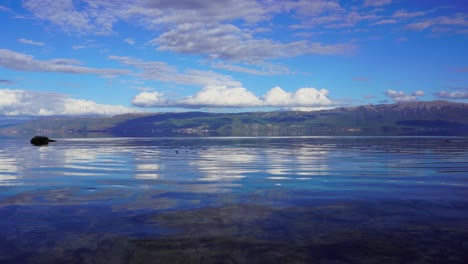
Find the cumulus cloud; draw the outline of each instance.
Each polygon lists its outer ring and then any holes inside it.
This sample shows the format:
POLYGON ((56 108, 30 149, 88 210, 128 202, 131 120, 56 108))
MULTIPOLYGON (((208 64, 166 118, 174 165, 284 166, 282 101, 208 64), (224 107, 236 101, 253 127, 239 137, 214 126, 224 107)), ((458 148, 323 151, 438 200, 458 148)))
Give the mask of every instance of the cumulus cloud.
POLYGON ((314 88, 301 88, 294 92, 287 92, 279 87, 274 87, 262 96, 259 97, 243 87, 210 86, 204 88, 195 94, 181 99, 170 100, 163 98, 163 94, 156 92, 143 92, 134 97, 132 101, 133 105, 141 107, 175 107, 198 108, 217 108, 240 107, 270 107, 293 108, 318 108, 329 107, 334 104, 328 97, 328 91, 324 89, 318 90, 314 88))
POLYGON ((237 87, 229 88, 225 86, 209 86, 196 93, 195 95, 184 98, 179 100, 178 104, 190 107, 242 107, 257 106, 261 104, 261 100, 254 95, 253 93, 242 87, 237 87))
POLYGON ((19 38, 21 39, 18 39, 18 41, 24 44, 39 46, 44 46, 46 45, 42 42, 39 42, 23 38, 19 38))
POLYGON ((407 94, 401 91, 397 91, 389 89, 384 93, 395 101, 398 102, 414 101, 418 99, 418 97, 422 96, 425 94, 424 92, 420 90, 416 91, 411 94, 407 94))
POLYGON ((425 92, 420 90, 413 92, 413 96, 421 96, 425 95, 425 92))
POLYGON ((79 66, 80 62, 76 60, 61 58, 49 60, 36 60, 33 56, 6 49, 0 49, 0 66, 11 70, 35 72, 56 72, 74 74, 95 74, 105 76, 112 76, 128 74, 131 72, 125 70, 92 68, 79 66))
POLYGON ((71 98, 63 94, 22 90, 0 89, 0 115, 14 116, 23 115, 41 116, 62 115, 111 115, 140 112, 138 110, 127 107, 115 105, 109 105, 99 104, 93 101, 77 99, 71 98))
POLYGON ((162 93, 154 92, 149 92, 145 91, 135 96, 131 101, 132 105, 139 107, 143 107, 162 106, 167 105, 167 100, 161 97, 164 95, 162 93))
POLYGON ((468 99, 468 92, 466 91, 458 91, 450 92, 442 91, 435 94, 436 96, 437 97, 441 99, 468 99))
POLYGON ((328 97, 328 91, 324 89, 318 90, 314 88, 301 88, 293 93, 284 91, 281 87, 274 87, 263 96, 263 101, 264 105, 268 106, 279 107, 305 107, 328 106, 332 104, 332 103, 328 97))

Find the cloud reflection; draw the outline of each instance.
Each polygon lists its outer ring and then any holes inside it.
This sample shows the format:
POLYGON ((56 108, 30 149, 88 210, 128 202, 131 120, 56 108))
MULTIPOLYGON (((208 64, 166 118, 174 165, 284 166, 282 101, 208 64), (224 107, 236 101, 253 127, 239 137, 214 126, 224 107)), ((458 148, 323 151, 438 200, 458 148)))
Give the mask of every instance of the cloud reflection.
POLYGON ((162 178, 162 176, 156 172, 162 169, 162 166, 158 164, 136 164, 136 169, 135 178, 140 179, 158 179, 162 178))
POLYGON ((252 172, 263 176, 267 179, 274 180, 294 179, 298 175, 302 180, 306 177, 321 176, 328 174, 327 156, 328 152, 324 147, 304 146, 303 147, 265 148, 219 148, 208 153, 200 154, 199 158, 191 162, 190 165, 195 167, 194 169, 202 174, 197 180, 220 181, 230 181, 251 176, 252 172))
POLYGON ((18 161, 8 148, 4 148, 6 149, 0 150, 0 186, 5 186, 20 185, 20 181, 16 181, 21 177, 22 170, 18 163, 18 161))
POLYGON ((302 180, 317 176, 329 175, 329 147, 310 144, 303 145, 287 145, 274 143, 267 147, 260 147, 271 142, 260 143, 252 147, 228 143, 209 147, 199 147, 190 143, 176 142, 180 144, 178 152, 163 141, 146 142, 145 139, 131 141, 127 139, 102 140, 98 139, 65 139, 57 142, 53 145, 38 148, 27 146, 21 151, 16 151, 16 157, 7 157, 11 150, 7 150, 0 153, 0 184, 16 179, 20 173, 23 178, 33 179, 48 178, 64 176, 73 176, 104 177, 125 179, 131 178, 141 180, 165 180, 173 182, 178 185, 178 189, 185 189, 191 192, 225 192, 241 186, 247 182, 245 178, 271 181, 276 183, 286 180, 302 180), (178 182, 185 182, 183 186, 178 182), (205 183, 195 183, 199 181, 205 183))
MULTIPOLYGON (((14 181, 18 179, 18 174, 19 170, 18 166, 16 166, 14 158, 0 158, 0 186, 4 186, 17 185, 18 183, 14 181)), ((0 157, 3 156, 1 152, 0 157)))
POLYGON ((264 153, 265 157, 265 161, 266 172, 271 175, 268 179, 276 180, 283 179, 297 179, 296 176, 301 176, 301 179, 308 177, 329 175, 329 168, 327 158, 330 152, 325 148, 311 145, 309 146, 305 146, 292 148, 288 147, 270 150, 264 153))
POLYGON ((253 169, 255 166, 250 165, 257 163, 260 157, 253 152, 241 152, 241 150, 220 149, 207 153, 202 153, 199 158, 190 162, 189 165, 193 166, 202 174, 197 180, 218 181, 228 180, 227 181, 244 178, 248 172, 249 173, 258 172, 258 169, 253 169))

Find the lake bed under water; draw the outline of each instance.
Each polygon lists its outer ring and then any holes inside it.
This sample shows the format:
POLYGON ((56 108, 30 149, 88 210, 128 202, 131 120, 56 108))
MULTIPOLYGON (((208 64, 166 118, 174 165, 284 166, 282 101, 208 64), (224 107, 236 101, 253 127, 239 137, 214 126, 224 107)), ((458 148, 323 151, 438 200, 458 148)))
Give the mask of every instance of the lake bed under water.
POLYGON ((458 137, 268 137, 264 138, 100 138, 62 139, 43 147, 33 147, 26 139, 3 139, 0 143, 0 262, 11 263, 332 263, 468 263, 468 138, 458 137))

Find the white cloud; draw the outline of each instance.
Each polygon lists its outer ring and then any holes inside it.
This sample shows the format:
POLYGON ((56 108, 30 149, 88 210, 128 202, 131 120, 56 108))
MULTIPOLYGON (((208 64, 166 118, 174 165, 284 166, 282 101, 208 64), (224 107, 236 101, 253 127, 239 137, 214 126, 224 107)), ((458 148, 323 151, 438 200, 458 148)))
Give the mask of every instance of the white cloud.
POLYGON ((383 25, 394 24, 398 23, 398 20, 394 19, 382 19, 384 20, 380 20, 372 24, 375 25, 383 25))
POLYGON ((77 50, 84 49, 87 47, 83 45, 73 45, 72 48, 73 50, 77 50))
MULTIPOLYGON (((220 62, 216 62, 211 64, 212 67, 220 69, 224 69, 230 71, 246 73, 256 75, 274 75, 293 74, 286 66, 278 64, 267 63, 263 63, 258 65, 254 65, 258 68, 257 69, 253 68, 220 62)), ((248 66, 253 66, 252 64, 248 66)))
POLYGON ((217 63, 213 63, 211 66, 215 68, 221 69, 238 72, 246 73, 256 75, 265 75, 269 74, 269 72, 261 70, 254 69, 240 66, 231 64, 228 64, 219 62, 217 63))
POLYGON ((0 115, 14 116, 19 115, 45 116, 56 115, 114 115, 118 114, 140 112, 139 110, 133 109, 128 107, 116 105, 109 105, 99 104, 93 101, 77 99, 71 98, 63 94, 22 90, 0 89, 0 115))
POLYGON ((259 97, 243 87, 210 86, 204 88, 195 94, 181 99, 170 100, 163 98, 161 93, 157 92, 143 92, 134 97, 132 101, 133 105, 141 107, 175 107, 198 108, 217 108, 240 107, 270 107, 293 108, 304 108, 313 109, 333 106, 333 102, 328 97, 328 91, 324 89, 318 90, 314 88, 301 88, 294 92, 287 92, 279 87, 274 87, 263 96, 259 97))
POLYGON ((82 44, 77 45, 73 45, 72 48, 74 50, 86 49, 93 48, 97 48, 102 46, 98 44, 94 44, 94 41, 89 40, 87 41, 86 41, 82 44))
POLYGON ((275 87, 266 93, 263 97, 264 104, 267 106, 282 107, 307 107, 324 106, 328 106, 332 104, 331 100, 327 97, 328 91, 324 89, 318 90, 314 88, 299 88, 295 93, 290 93, 285 91, 279 87, 275 87))
POLYGON ((11 9, 4 6, 1 6, 0 4, 0 11, 5 12, 11 12, 12 10, 11 9))
POLYGON ((136 43, 135 40, 134 40, 131 38, 126 38, 125 37, 124 42, 130 45, 134 45, 136 43))
POLYGON ((434 21, 438 24, 448 26, 456 26, 467 27, 468 25, 468 15, 465 13, 458 13, 451 16, 440 16, 434 19, 434 21))
POLYGON ((374 7, 387 5, 391 3, 393 1, 391 0, 366 0, 364 1, 364 5, 365 7, 369 6, 373 6, 374 7))
POLYGON ((188 54, 201 54, 209 58, 216 59, 222 59, 252 63, 257 63, 267 60, 277 58, 294 57, 299 55, 308 54, 328 55, 333 54, 348 54, 352 53, 357 49, 356 45, 352 43, 328 45, 317 42, 302 41, 298 41, 287 43, 282 43, 267 39, 257 39, 252 35, 231 24, 217 24, 188 23, 179 25, 164 33, 157 38, 147 43, 156 46, 158 50, 168 50, 188 54))
POLYGON ((468 99, 468 92, 466 91, 460 91, 450 92, 442 91, 437 93, 436 92, 436 97, 443 99, 468 99))
MULTIPOLYGON (((134 109, 122 106, 109 105, 99 104, 93 101, 76 99, 70 98, 66 98, 64 101, 63 111, 65 115, 88 115, 93 114, 108 115, 112 115, 139 112, 134 109)), ((48 112, 55 114, 55 109, 52 109, 48 112)))
POLYGON ((44 46, 46 45, 42 42, 39 42, 23 38, 19 38, 21 39, 18 39, 18 41, 24 44, 39 46, 44 46))
MULTIPOLYGON (((267 1, 233 0, 213 1, 207 0, 154 1, 146 0, 132 1, 128 0, 104 1, 76 0, 64 0, 60 1, 50 0, 25 0, 23 6, 30 11, 36 18, 48 21, 66 32, 73 34, 109 35, 115 33, 113 27, 115 23, 122 21, 137 25, 149 30, 158 31, 158 37, 149 43, 157 46, 157 50, 168 50, 181 53, 192 54, 199 54, 213 58, 226 59, 251 63, 275 58, 292 57, 304 54, 344 54, 353 53, 357 47, 353 43, 331 44, 303 41, 282 42, 264 38, 257 38, 252 34, 260 32, 255 30, 252 24, 270 20, 276 13, 285 12, 295 12, 307 14, 311 12, 318 14, 332 12, 340 12, 344 17, 338 17, 348 23, 354 23, 358 20, 365 19, 365 16, 352 12, 346 12, 336 1, 267 1), (242 27, 233 26, 234 21, 242 27)), ((123 41, 134 45, 134 40, 128 38, 123 41)))
POLYGON ((421 96, 425 95, 425 92, 420 90, 413 92, 413 96, 421 96))
POLYGON ((292 100, 292 94, 285 91, 279 87, 274 87, 266 93, 263 97, 264 102, 265 102, 274 106, 288 106, 291 104, 292 100))
POLYGON ((245 0, 225 0, 221 1, 203 0, 180 0, 176 1, 142 1, 138 2, 132 1, 120 1, 127 4, 119 3, 125 8, 120 8, 117 15, 127 18, 139 18, 141 22, 147 27, 152 28, 156 27, 162 24, 180 24, 190 22, 217 22, 237 20, 243 20, 249 23, 257 22, 268 18, 268 11, 271 10, 271 5, 276 5, 276 3, 267 1, 268 2, 245 0))
POLYGON ((320 1, 301 0, 296 2, 292 1, 284 1, 284 8, 288 11, 295 11, 301 15, 310 16, 314 16, 319 15, 323 13, 344 13, 345 9, 336 1, 320 1))
POLYGON ((418 11, 414 12, 409 12, 405 10, 397 10, 392 16, 392 18, 397 19, 406 19, 413 18, 425 15, 427 12, 418 11))
POLYGON ((44 20, 48 21, 62 29, 63 31, 75 34, 84 34, 107 35, 112 33, 112 26, 117 20, 112 9, 107 8, 110 4, 105 1, 96 2, 88 1, 83 1, 63 0, 59 1, 53 0, 43 0, 39 1, 35 0, 23 0, 23 6, 27 9, 32 12, 35 17, 44 20))
POLYGON ((140 91, 144 92, 143 91, 149 92, 147 91, 154 91, 154 88, 153 87, 145 86, 134 86, 130 88, 135 89, 137 90, 140 91))
POLYGON ((174 66, 172 66, 164 62, 156 61, 145 61, 136 58, 111 55, 109 59, 115 60, 123 65, 137 68, 140 71, 134 75, 147 80, 153 80, 165 82, 171 82, 179 84, 195 85, 200 86, 217 86, 222 85, 231 86, 241 86, 240 82, 233 80, 231 76, 229 76, 210 71, 193 70, 189 69, 181 72, 174 66))
POLYGON ((76 60, 61 58, 49 60, 36 60, 33 56, 6 49, 0 49, 0 66, 11 70, 35 72, 56 72, 74 74, 96 74, 104 76, 111 76, 129 74, 130 72, 126 70, 112 69, 88 68, 90 67, 77 66, 81 63, 76 60))
POLYGON ((292 95, 293 101, 292 106, 310 107, 310 106, 314 107, 315 106, 328 106, 332 104, 330 100, 328 98, 328 92, 326 89, 322 89, 318 90, 314 88, 302 88, 298 90, 292 95))
POLYGON ((149 92, 145 91, 135 96, 131 101, 132 105, 140 107, 162 106, 166 105, 167 104, 167 100, 162 98, 163 94, 162 93, 154 92, 149 92))
POLYGON ((397 91, 389 89, 389 90, 386 91, 385 94, 397 102, 416 101, 418 98, 419 97, 424 95, 425 93, 424 92, 420 90, 416 91, 411 94, 407 94, 401 91, 397 91))
POLYGON ((229 88, 225 86, 209 86, 196 93, 195 95, 191 96, 181 99, 178 103, 181 105, 185 105, 189 107, 241 107, 258 106, 262 103, 260 99, 256 97, 253 93, 242 87, 229 88))
POLYGON ((266 19, 272 3, 246 0, 226 0, 222 1, 198 0, 159 1, 141 0, 136 1, 130 0, 101 1, 79 0, 63 0, 59 1, 53 0, 25 0, 22 5, 31 12, 37 18, 48 21, 66 32, 78 34, 108 35, 113 33, 114 24, 122 20, 131 22, 135 21, 146 28, 151 29, 159 28, 163 25, 191 22, 217 22, 242 19, 246 22, 251 23, 266 19))
POLYGON ((374 21, 383 17, 374 10, 376 9, 368 10, 360 9, 354 6, 340 5, 339 1, 334 1, 322 0, 312 1, 302 0, 304 1, 293 2, 289 2, 286 4, 286 10, 292 11, 298 14, 297 16, 300 20, 299 24, 290 25, 290 28, 296 29, 300 29, 304 28, 309 29, 325 28, 325 31, 331 31, 328 29, 352 28, 358 26, 360 22, 374 21), (289 10, 290 7, 293 10, 289 10))
POLYGON ((433 26, 434 23, 433 22, 428 20, 428 21, 417 22, 409 24, 405 26, 405 29, 417 31, 422 31, 432 26, 433 26))
POLYGON ((468 16, 463 13, 458 13, 451 16, 441 16, 429 18, 422 19, 416 22, 411 23, 406 25, 405 29, 419 31, 423 31, 431 27, 436 30, 443 28, 444 31, 451 31, 458 34, 464 30, 468 29, 468 16))

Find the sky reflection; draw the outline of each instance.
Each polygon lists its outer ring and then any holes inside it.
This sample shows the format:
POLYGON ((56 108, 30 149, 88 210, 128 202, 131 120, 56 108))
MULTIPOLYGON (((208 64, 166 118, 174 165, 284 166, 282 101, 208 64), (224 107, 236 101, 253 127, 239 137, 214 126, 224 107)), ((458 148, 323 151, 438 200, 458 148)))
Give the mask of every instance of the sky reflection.
MULTIPOLYGON (((357 139, 273 138, 224 139, 129 139, 119 138, 117 139, 64 139, 45 147, 35 147, 23 142, 5 145, 0 154, 0 184, 11 184, 23 181, 33 184, 44 179, 56 179, 63 182, 77 181, 76 177, 86 176, 97 179, 127 179, 126 184, 135 184, 130 180, 162 181, 177 185, 182 190, 191 185, 188 191, 225 192, 233 188, 271 181, 272 185, 294 181, 319 185, 325 182, 350 181, 356 183, 370 181, 361 177, 374 177, 371 181, 382 182, 386 180, 396 182, 407 182, 411 176, 414 182, 424 182, 432 180, 426 176, 435 175, 442 171, 463 172, 467 171, 466 159, 467 153, 446 144, 445 152, 440 139, 427 139, 426 148, 417 148, 410 144, 402 144, 402 139, 365 141, 357 139), (207 184, 192 184, 202 180, 207 184), (189 184, 184 186, 178 183, 189 184)), ((462 145, 467 143, 462 139, 458 139, 462 145)), ((407 139, 413 144, 413 140, 407 139)))
POLYGON ((170 263, 186 261, 188 256, 199 262, 211 256, 216 263, 223 262, 217 256, 222 253, 242 263, 247 262, 246 256, 261 256, 263 260, 269 257, 270 263, 277 261, 278 251, 287 263, 294 256, 299 263, 310 263, 317 259, 327 261, 331 255, 339 262, 357 259, 375 263, 388 262, 389 257, 401 256, 394 263, 418 262, 405 257, 439 263, 449 254, 466 258, 467 219, 468 169, 468 141, 464 138, 452 138, 449 145, 439 138, 415 139, 384 138, 376 139, 340 138, 251 138, 239 139, 201 138, 161 139, 155 138, 121 139, 64 139, 45 147, 35 147, 21 140, 7 140, 0 143, 0 258, 6 256, 11 259, 10 263, 61 263, 79 257, 106 263, 132 256, 135 262, 149 262, 171 254, 170 263), (309 255, 311 261, 303 261, 309 255))

